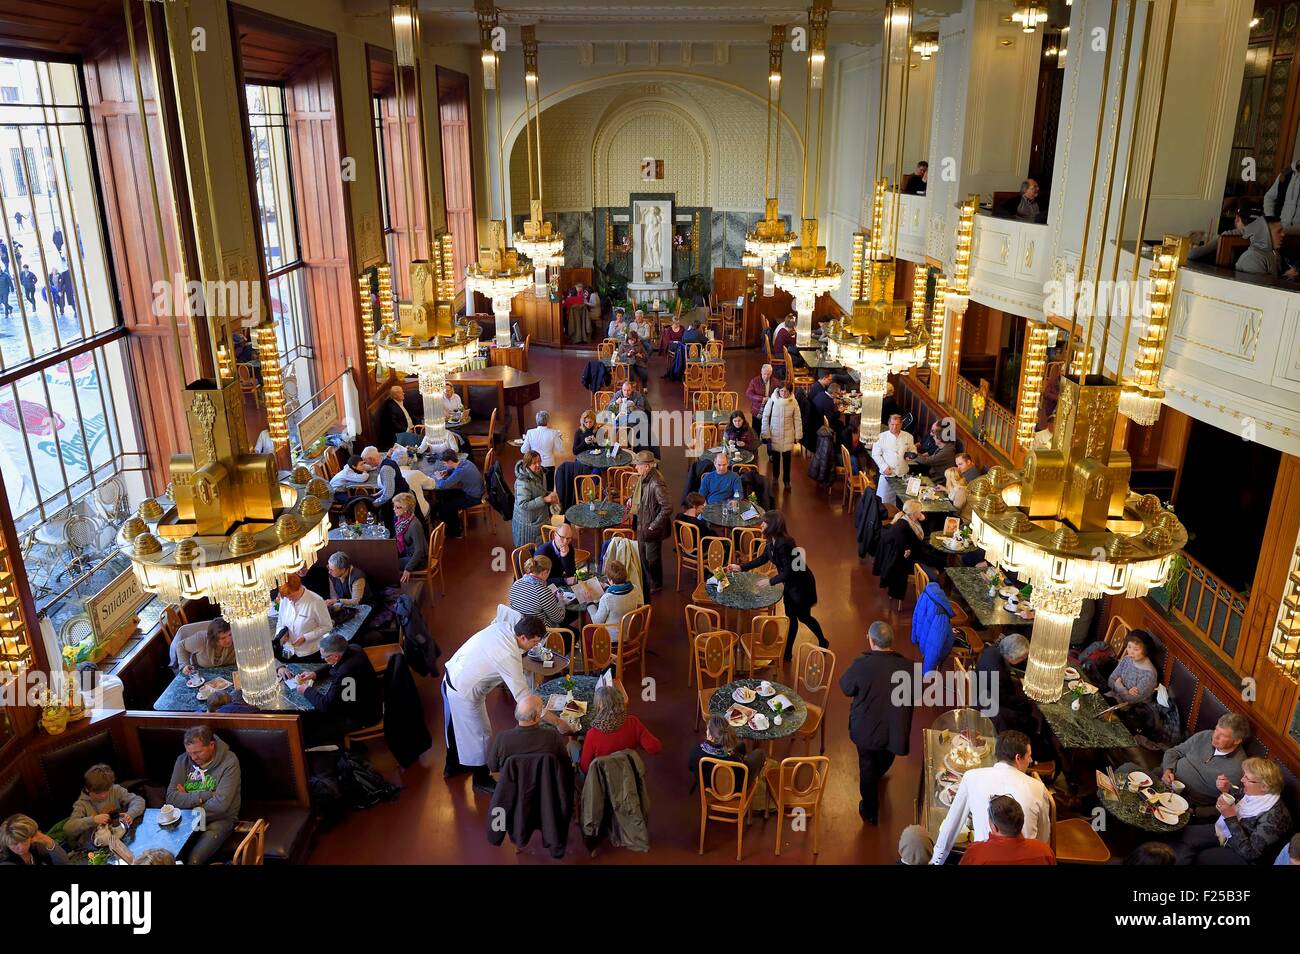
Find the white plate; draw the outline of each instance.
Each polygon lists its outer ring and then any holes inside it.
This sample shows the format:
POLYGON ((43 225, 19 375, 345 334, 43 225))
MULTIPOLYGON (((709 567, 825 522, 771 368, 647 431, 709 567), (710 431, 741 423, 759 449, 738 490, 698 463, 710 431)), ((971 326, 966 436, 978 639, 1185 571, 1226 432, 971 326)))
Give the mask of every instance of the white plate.
POLYGON ((940 803, 946 807, 951 807, 956 791, 956 786, 946 786, 940 790, 938 797, 940 803))
POLYGON ((1159 795, 1159 803, 1166 810, 1180 816, 1188 810, 1189 804, 1182 796, 1172 792, 1166 792, 1159 795))
POLYGON ((1019 596, 1019 590, 1010 586, 1004 586, 998 590, 998 594, 1004 598, 1008 598, 1012 596, 1019 596))
POLYGON ((1171 811, 1161 806, 1157 805, 1153 810, 1153 816, 1163 823, 1169 825, 1176 825, 1179 820, 1179 816, 1171 811))
POLYGON ((733 690, 732 697, 736 702, 743 704, 749 704, 755 700, 757 693, 752 689, 741 686, 733 690))
POLYGON ((776 691, 774 687, 769 685, 766 692, 763 691, 761 686, 754 690, 757 694, 759 696, 766 698, 775 695, 776 691))
POLYGON ((770 726, 770 721, 767 716, 761 713, 756 713, 750 718, 749 727, 755 731, 766 731, 770 726))
POLYGON ((201 676, 195 675, 189 677, 186 681, 187 688, 198 689, 202 687, 206 680, 201 676))
POLYGON ((1127 781, 1128 786, 1132 789, 1135 785, 1139 788, 1146 788, 1151 786, 1153 782, 1149 775, 1140 771, 1136 771, 1129 774, 1127 781))

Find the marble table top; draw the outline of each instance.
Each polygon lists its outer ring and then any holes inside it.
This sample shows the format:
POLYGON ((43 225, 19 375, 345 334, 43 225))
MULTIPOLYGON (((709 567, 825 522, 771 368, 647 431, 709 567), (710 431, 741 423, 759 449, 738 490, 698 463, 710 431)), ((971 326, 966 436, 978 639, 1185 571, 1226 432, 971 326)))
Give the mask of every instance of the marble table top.
POLYGON ((1033 621, 1024 619, 1004 609, 1004 600, 996 595, 988 596, 989 583, 982 570, 974 567, 948 567, 943 572, 951 580, 953 587, 970 609, 980 628, 1000 627, 1009 629, 1032 626, 1033 621))
MULTIPOLYGON (((587 675, 575 675, 571 677, 574 683, 573 695, 575 699, 588 704, 587 712, 579 719, 580 730, 585 731, 589 728, 593 710, 594 693, 599 677, 587 675)), ((545 704, 552 694, 564 695, 566 691, 563 685, 564 677, 558 677, 542 683, 536 691, 545 704)))
POLYGON ((615 466, 625 466, 631 464, 633 457, 632 453, 624 449, 620 449, 617 456, 610 457, 606 449, 595 451, 583 451, 577 455, 577 459, 580 463, 596 469, 602 469, 615 466))
MULTIPOLYGON (((206 700, 200 701, 197 695, 198 689, 187 686, 187 675, 177 674, 152 706, 155 711, 195 712, 206 711, 206 700)), ((276 697, 269 703, 257 707, 262 711, 285 712, 312 712, 313 706, 303 693, 289 689, 281 683, 276 697)), ((236 666, 195 669, 194 673, 203 677, 207 682, 220 676, 233 683, 236 666)), ((279 663, 294 673, 309 671, 324 673, 329 667, 319 663, 279 663)), ((242 693, 233 687, 226 689, 236 703, 243 702, 242 693)), ((330 684, 328 678, 318 678, 316 687, 323 690, 330 684)))
POLYGON ((757 582, 768 578, 754 572, 736 572, 728 574, 730 585, 723 590, 712 584, 707 585, 708 593, 719 605, 730 609, 751 610, 766 609, 783 599, 784 584, 776 584, 764 587, 757 587, 757 582))
MULTIPOLYGON (((738 449, 735 453, 729 454, 729 459, 732 464, 751 464, 755 459, 755 453, 742 449, 738 449)), ((704 452, 704 456, 711 458, 716 455, 723 452, 723 448, 719 445, 718 447, 710 448, 704 452)))
POLYGON ((597 502, 591 503, 580 503, 569 508, 564 515, 567 522, 583 529, 604 529, 617 526, 623 523, 624 511, 622 505, 610 502, 597 502), (607 511, 603 516, 597 511, 598 507, 607 511))
MULTIPOLYGON (((735 727, 738 738, 759 741, 772 741, 790 736, 803 725, 807 717, 807 704, 788 686, 772 682, 775 693, 771 698, 784 694, 794 707, 785 709, 782 713, 782 721, 780 725, 771 722, 768 729, 760 731, 753 729, 748 725, 735 727)), ((756 690, 763 680, 757 679, 739 679, 725 685, 716 690, 710 698, 709 707, 711 715, 724 715, 735 702, 731 693, 736 689, 743 686, 756 690)), ((742 704, 772 719, 775 713, 763 696, 757 696, 752 702, 742 704)))
POLYGON ((701 517, 710 524, 723 528, 753 527, 761 524, 763 513, 759 508, 746 499, 741 501, 741 506, 733 512, 727 504, 708 504, 702 508, 701 517), (756 515, 748 519, 743 519, 743 514, 750 510, 756 511, 756 515))
MULTIPOLYGON (((914 498, 905 492, 908 480, 915 474, 910 474, 906 476, 891 476, 885 478, 899 499, 900 503, 912 499, 917 499, 925 513, 939 513, 950 514, 957 513, 950 500, 945 496, 933 500, 929 500, 918 497, 914 498)), ((927 477, 921 477, 923 487, 932 487, 936 485, 927 477)))
MULTIPOLYGON (((1128 773, 1115 772, 1115 777, 1120 786, 1119 800, 1112 799, 1103 789, 1098 790, 1107 811, 1126 824, 1152 833, 1170 833, 1184 829, 1193 817, 1190 809, 1184 812, 1173 825, 1167 824, 1155 817, 1148 802, 1142 794, 1130 790, 1127 785, 1128 773)), ((1158 776, 1152 775, 1153 783, 1151 790, 1158 793, 1165 793, 1173 790, 1160 780, 1158 776)))
POLYGON ((717 410, 698 410, 694 412, 696 420, 703 423, 716 424, 724 424, 728 423, 733 412, 717 410))
POLYGON ((1103 719, 1096 718, 1097 714, 1115 704, 1100 692, 1082 696, 1078 711, 1072 709, 1073 695, 1067 690, 1055 703, 1039 703, 1038 707, 1058 741, 1066 748, 1127 748, 1136 745, 1136 741, 1127 727, 1113 714, 1103 719))

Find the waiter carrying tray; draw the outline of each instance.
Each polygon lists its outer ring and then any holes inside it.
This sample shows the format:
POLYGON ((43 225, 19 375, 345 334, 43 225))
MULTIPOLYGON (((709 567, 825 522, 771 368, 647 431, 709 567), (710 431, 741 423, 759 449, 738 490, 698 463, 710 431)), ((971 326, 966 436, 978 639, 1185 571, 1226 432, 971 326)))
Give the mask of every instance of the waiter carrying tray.
MULTIPOLYGON (((490 794, 495 790, 495 782, 487 768, 487 758, 492 729, 485 698, 496 687, 505 684, 516 703, 533 692, 523 667, 523 656, 543 641, 546 635, 545 622, 538 616, 525 616, 505 605, 498 605, 496 616, 488 626, 471 636, 447 661, 442 686, 445 714, 447 757, 444 775, 450 777, 472 770, 474 790, 490 794)), ((548 710, 543 717, 561 732, 573 731, 548 710)))

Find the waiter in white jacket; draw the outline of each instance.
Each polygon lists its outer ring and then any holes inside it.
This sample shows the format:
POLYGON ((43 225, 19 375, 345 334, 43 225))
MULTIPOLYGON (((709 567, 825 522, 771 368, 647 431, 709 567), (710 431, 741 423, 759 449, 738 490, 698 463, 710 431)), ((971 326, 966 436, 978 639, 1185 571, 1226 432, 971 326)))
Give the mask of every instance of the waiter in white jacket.
MULTIPOLYGON (((546 635, 545 623, 540 617, 523 615, 505 605, 499 605, 493 622, 469 638, 447 661, 442 685, 446 731, 447 759, 444 775, 450 777, 471 769, 474 789, 489 794, 495 790, 495 783, 486 766, 492 729, 485 699, 494 688, 504 684, 517 702, 533 691, 523 668, 523 656, 543 641, 546 635)), ((548 712, 548 720, 559 727, 558 721, 548 712)))
POLYGON ((897 496, 886 477, 894 476, 905 477, 908 473, 909 466, 906 454, 917 452, 916 445, 911 434, 902 429, 902 415, 895 414, 890 416, 887 430, 879 434, 872 448, 872 456, 879 470, 880 478, 877 483, 877 494, 884 503, 893 505, 897 504, 897 496))
POLYGON ((1030 740, 1023 733, 1009 729, 998 736, 996 748, 997 763, 993 767, 973 769, 964 773, 935 841, 931 864, 943 864, 968 815, 972 823, 973 841, 986 841, 990 836, 989 805, 992 798, 1001 795, 1008 795, 1015 799, 1024 812, 1023 837, 1050 843, 1051 804, 1045 785, 1038 777, 1027 773, 1033 762, 1030 740))

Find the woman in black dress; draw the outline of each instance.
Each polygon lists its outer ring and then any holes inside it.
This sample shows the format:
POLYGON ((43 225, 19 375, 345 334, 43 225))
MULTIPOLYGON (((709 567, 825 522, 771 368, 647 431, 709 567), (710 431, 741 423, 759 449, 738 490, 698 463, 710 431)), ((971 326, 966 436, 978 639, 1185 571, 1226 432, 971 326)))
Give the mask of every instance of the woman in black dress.
POLYGON ((576 456, 583 452, 597 449, 599 445, 599 429, 597 425, 596 415, 591 410, 587 410, 581 415, 578 428, 575 432, 572 441, 572 453, 576 456))
POLYGON ((800 621, 808 627, 823 649, 829 645, 820 625, 810 612, 817 602, 816 580, 808 566, 806 552, 799 548, 787 529, 783 515, 777 510, 768 510, 763 516, 761 526, 765 546, 756 558, 743 564, 728 565, 728 571, 748 571, 770 562, 778 572, 769 579, 760 579, 756 585, 762 587, 777 584, 784 584, 784 610, 790 621, 790 631, 785 650, 785 660, 790 662, 800 621))

